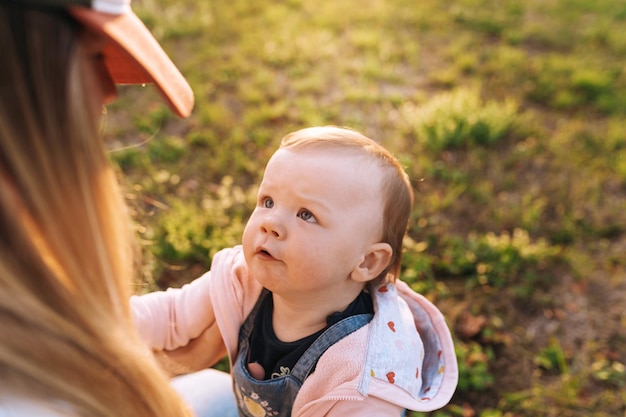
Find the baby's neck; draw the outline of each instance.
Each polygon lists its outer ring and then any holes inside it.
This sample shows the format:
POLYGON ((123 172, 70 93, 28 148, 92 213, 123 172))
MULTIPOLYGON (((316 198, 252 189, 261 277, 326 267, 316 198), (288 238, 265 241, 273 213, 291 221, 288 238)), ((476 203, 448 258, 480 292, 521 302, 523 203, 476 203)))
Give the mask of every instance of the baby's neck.
POLYGON ((339 301, 332 304, 323 304, 312 300, 303 303, 299 302, 295 303, 273 293, 273 302, 274 306, 272 314, 272 323, 274 332, 277 338, 283 342, 292 342, 301 339, 317 332, 327 326, 327 317, 335 312, 344 311, 350 304, 356 296, 348 300, 339 301))

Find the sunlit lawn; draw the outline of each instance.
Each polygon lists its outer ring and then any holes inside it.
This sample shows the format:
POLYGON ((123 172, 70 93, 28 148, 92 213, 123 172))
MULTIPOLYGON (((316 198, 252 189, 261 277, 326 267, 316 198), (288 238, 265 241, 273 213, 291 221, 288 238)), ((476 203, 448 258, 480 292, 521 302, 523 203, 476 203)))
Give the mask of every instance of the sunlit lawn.
POLYGON ((112 160, 118 163, 145 251, 142 292, 190 281, 209 266, 212 254, 224 247, 237 244, 255 197, 255 187, 265 163, 283 135, 304 126, 327 124, 348 125, 383 143, 402 160, 415 185, 416 203, 404 260, 404 278, 442 308, 454 333, 462 377, 452 404, 433 416, 613 416, 626 414, 626 320, 623 307, 626 297, 626 3, 612 0, 526 1, 509 0, 312 2, 294 0, 278 2, 166 0, 134 0, 135 7, 192 83, 198 101, 192 118, 181 122, 167 111, 152 88, 122 87, 120 100, 110 106, 105 126, 112 160))

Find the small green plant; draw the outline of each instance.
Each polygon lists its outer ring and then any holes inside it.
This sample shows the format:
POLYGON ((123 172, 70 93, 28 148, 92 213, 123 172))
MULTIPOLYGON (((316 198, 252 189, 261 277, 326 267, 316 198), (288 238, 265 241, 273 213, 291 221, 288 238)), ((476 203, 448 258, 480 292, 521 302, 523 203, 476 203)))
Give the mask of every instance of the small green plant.
POLYGON ((216 192, 209 193, 197 204, 174 200, 169 208, 161 214, 157 228, 147 236, 152 242, 150 249, 156 256, 164 260, 177 262, 188 261, 202 262, 207 267, 211 258, 216 252, 225 247, 230 247, 240 243, 243 230, 247 217, 253 206, 253 202, 256 196, 256 188, 245 190, 233 185, 232 177, 225 177, 216 192))
POLYGON ((455 347, 459 370, 459 380, 458 387, 459 391, 484 390, 492 386, 494 382, 494 377, 490 371, 490 364, 494 359, 494 354, 490 347, 481 345, 475 341, 471 341, 466 343, 456 342, 455 347))
POLYGON ((603 358, 592 363, 591 368, 592 375, 594 379, 604 382, 617 388, 623 388, 626 384, 626 368, 623 363, 603 358))
POLYGON ((402 261, 402 269, 401 278, 412 286, 414 290, 422 294, 426 294, 430 292, 438 292, 438 285, 433 275, 432 262, 432 257, 426 251, 429 245, 425 242, 416 242, 406 235, 403 242, 404 249, 402 261))
POLYGON ((609 114, 624 111, 624 104, 620 96, 623 90, 618 77, 620 70, 609 66, 599 67, 590 65, 586 58, 554 54, 544 57, 535 58, 533 63, 530 67, 529 80, 532 87, 528 89, 528 98, 536 102, 548 105, 557 109, 566 110, 578 109, 589 106, 601 112, 609 114))
POLYGON ((145 169, 145 171, 150 164, 149 157, 138 147, 131 146, 123 149, 114 149, 109 152, 109 158, 119 166, 122 171, 127 173, 133 169, 145 169))
POLYGON ((439 94, 421 106, 410 103, 403 105, 401 111, 410 130, 415 134, 417 141, 432 151, 438 152, 446 149, 457 148, 472 145, 493 145, 514 129, 517 118, 518 104, 512 99, 508 99, 502 102, 492 100, 484 101, 477 90, 462 88, 451 92, 439 94))
POLYGON ((500 36, 507 28, 513 24, 514 20, 511 18, 517 18, 517 13, 512 13, 512 8, 507 9, 503 7, 478 7, 466 5, 465 7, 461 6, 462 2, 458 2, 460 3, 451 9, 451 13, 455 21, 461 25, 489 36, 500 36))
POLYGON ((531 295, 540 277, 537 273, 543 263, 549 260, 556 260, 560 251, 558 247, 550 245, 544 239, 531 240, 527 232, 521 229, 515 229, 512 234, 505 232, 499 235, 491 232, 484 235, 470 234, 466 241, 456 237, 447 238, 443 241, 438 266, 441 272, 446 274, 467 276, 470 282, 502 288, 509 285, 521 296, 527 296, 531 295))
POLYGON ((565 353, 558 339, 552 338, 547 346, 538 353, 535 358, 535 364, 545 371, 551 372, 563 375, 568 373, 568 366, 565 353))
POLYGON ((152 140, 148 143, 147 150, 150 160, 154 162, 173 163, 178 161, 187 151, 187 146, 185 141, 179 137, 167 137, 163 138, 159 138, 156 140, 152 140))
POLYGON ((137 130, 148 135, 154 135, 159 131, 166 121, 174 117, 166 106, 160 103, 154 105, 146 112, 136 115, 134 119, 134 123, 137 130))

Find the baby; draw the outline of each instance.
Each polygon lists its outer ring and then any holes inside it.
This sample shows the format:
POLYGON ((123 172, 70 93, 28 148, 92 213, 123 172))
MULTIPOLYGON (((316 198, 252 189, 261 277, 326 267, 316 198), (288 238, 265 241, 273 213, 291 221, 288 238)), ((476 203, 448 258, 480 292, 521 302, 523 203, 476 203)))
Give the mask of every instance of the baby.
POLYGON ((412 188, 400 164, 388 151, 374 141, 350 129, 329 126, 303 129, 287 135, 268 163, 259 190, 256 207, 245 228, 241 246, 223 250, 214 256, 210 272, 181 288, 134 297, 131 302, 139 332, 154 350, 174 351, 172 356, 197 368, 212 365, 228 352, 237 408, 240 416, 400 416, 404 409, 431 411, 447 404, 456 388, 458 373, 453 344, 443 316, 435 306, 397 279, 400 272, 402 245, 412 207, 412 188))

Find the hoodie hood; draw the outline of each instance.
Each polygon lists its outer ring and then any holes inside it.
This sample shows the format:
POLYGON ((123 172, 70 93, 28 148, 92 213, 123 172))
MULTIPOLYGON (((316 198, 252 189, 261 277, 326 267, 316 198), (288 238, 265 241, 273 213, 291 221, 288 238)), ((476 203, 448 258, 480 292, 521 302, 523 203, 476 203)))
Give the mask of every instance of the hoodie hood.
POLYGON ((371 323, 364 373, 359 384, 359 392, 363 395, 387 396, 389 389, 395 389, 394 402, 403 407, 416 411, 431 411, 442 407, 449 402, 455 391, 458 381, 458 367, 452 338, 442 313, 427 299, 414 291, 404 282, 399 281, 394 284, 386 284, 378 287, 372 291, 376 313, 371 323), (397 387, 403 389, 398 392, 397 387))

